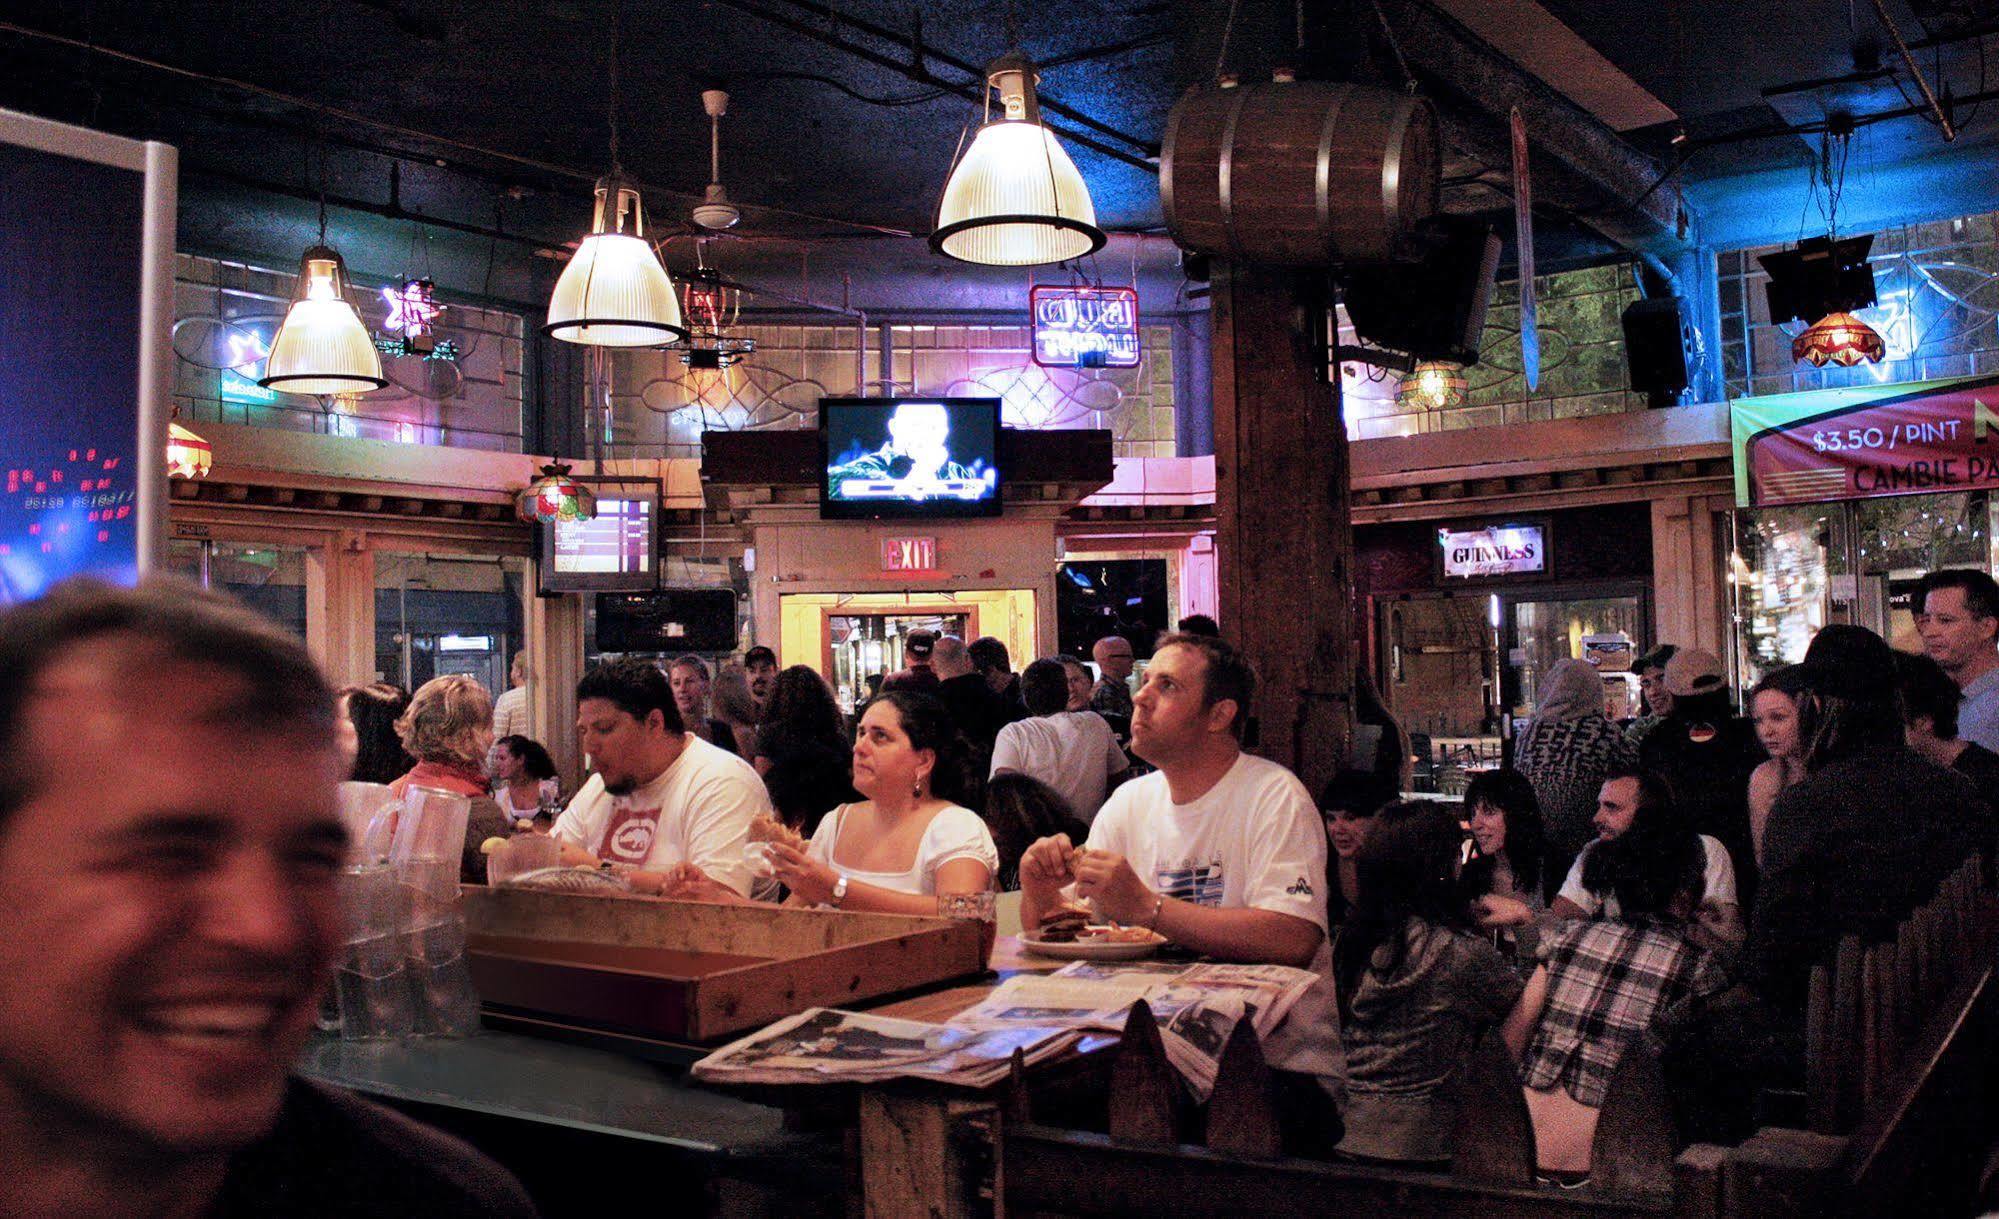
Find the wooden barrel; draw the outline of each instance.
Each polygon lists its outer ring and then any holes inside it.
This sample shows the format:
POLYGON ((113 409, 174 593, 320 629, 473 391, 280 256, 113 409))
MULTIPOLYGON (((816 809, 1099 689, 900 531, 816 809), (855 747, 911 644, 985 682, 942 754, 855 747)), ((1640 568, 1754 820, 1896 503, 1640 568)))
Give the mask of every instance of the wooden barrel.
POLYGON ((1417 224, 1439 209, 1440 147, 1436 114, 1427 101, 1387 89, 1348 83, 1286 82, 1195 88, 1181 97, 1169 115, 1162 149, 1161 190, 1164 219, 1174 239, 1184 248, 1241 262, 1302 267, 1389 262, 1395 259, 1417 224))

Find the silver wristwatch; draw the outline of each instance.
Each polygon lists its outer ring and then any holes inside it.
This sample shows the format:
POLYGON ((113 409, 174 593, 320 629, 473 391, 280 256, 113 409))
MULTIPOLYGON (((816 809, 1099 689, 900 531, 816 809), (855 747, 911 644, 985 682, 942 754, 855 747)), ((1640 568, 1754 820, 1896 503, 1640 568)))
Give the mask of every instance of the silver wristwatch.
POLYGON ((837 909, 842 906, 849 887, 849 877, 840 873, 832 886, 830 904, 837 909))

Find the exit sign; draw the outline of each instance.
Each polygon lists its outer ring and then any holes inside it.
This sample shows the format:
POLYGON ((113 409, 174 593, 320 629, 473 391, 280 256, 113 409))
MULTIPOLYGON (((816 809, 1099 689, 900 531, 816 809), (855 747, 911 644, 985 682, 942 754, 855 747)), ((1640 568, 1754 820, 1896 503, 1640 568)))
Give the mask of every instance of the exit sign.
POLYGON ((881 554, 882 570, 888 573, 930 571, 937 569, 935 537, 918 537, 886 537, 881 540, 881 554))

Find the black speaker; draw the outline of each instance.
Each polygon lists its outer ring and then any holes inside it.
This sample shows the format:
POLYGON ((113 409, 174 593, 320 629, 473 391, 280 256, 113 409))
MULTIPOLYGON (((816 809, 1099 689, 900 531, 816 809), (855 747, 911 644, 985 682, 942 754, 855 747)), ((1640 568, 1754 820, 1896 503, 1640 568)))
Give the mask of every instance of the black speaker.
POLYGON ((1876 284, 1868 256, 1874 235, 1868 234, 1835 241, 1826 236, 1801 240, 1795 249, 1759 256, 1757 260, 1770 277, 1766 289, 1771 320, 1779 324, 1796 319, 1813 324, 1830 313, 1855 310, 1876 304, 1876 284))
POLYGON ((1487 310, 1492 296, 1502 244, 1492 226, 1461 217, 1439 215, 1423 222, 1415 242, 1422 255, 1417 263, 1353 269, 1345 278, 1343 300, 1356 333, 1368 343, 1423 359, 1447 360, 1465 365, 1477 364, 1487 310))
POLYGON ((1633 302, 1621 315, 1631 389, 1647 396, 1649 407, 1678 406, 1700 363, 1701 347, 1699 335, 1688 301, 1676 296, 1662 296, 1633 302))
POLYGON ((737 643, 737 598, 730 589, 695 588, 642 593, 605 593, 596 595, 596 644, 598 652, 671 654, 733 651, 737 643))

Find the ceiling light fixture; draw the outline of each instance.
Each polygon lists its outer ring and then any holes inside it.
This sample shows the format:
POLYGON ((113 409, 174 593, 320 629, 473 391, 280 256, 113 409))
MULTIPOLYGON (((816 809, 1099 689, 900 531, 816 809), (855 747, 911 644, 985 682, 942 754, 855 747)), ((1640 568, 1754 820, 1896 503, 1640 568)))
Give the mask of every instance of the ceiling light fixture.
POLYGON ((1400 382, 1396 395, 1396 403, 1402 407, 1429 410, 1440 410, 1459 405, 1467 400, 1468 382, 1462 366, 1448 361, 1426 360, 1418 363, 1400 382))
POLYGON ((1850 312, 1840 311, 1829 314, 1797 336, 1792 345, 1793 358, 1820 368, 1832 363, 1842 367, 1852 367, 1863 362, 1881 362, 1886 356, 1886 342, 1881 334, 1850 312))
POLYGON ((520 519, 529 524, 552 524, 558 521, 579 521, 592 519, 597 514, 594 492, 571 477, 568 465, 557 462, 542 466, 540 475, 516 496, 516 510, 520 519))
POLYGON ((1060 262, 1090 254, 1104 246, 1107 237, 1097 224, 1088 188, 1068 154, 1041 121, 1034 90, 1038 76, 1032 63, 1015 52, 995 61, 988 69, 988 89, 999 94, 1003 110, 1000 119, 991 118, 991 92, 986 97, 986 121, 952 168, 943 192, 931 245, 937 252, 962 261, 994 266, 1034 266, 1060 262))
POLYGON ((624 177, 619 161, 619 114, 618 37, 620 6, 613 6, 610 40, 610 132, 611 172, 596 183, 592 229, 568 262, 553 291, 544 332, 559 340, 598 347, 659 347, 686 338, 675 290, 652 245, 644 239, 642 206, 637 185, 624 177))
POLYGON ((341 254, 326 244, 326 204, 321 193, 318 242, 304 252, 289 309, 271 343, 260 387, 293 393, 324 396, 373 392, 388 385, 374 341, 349 295, 347 274, 341 254))

